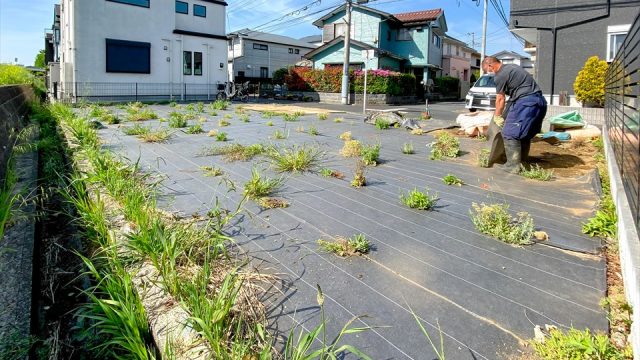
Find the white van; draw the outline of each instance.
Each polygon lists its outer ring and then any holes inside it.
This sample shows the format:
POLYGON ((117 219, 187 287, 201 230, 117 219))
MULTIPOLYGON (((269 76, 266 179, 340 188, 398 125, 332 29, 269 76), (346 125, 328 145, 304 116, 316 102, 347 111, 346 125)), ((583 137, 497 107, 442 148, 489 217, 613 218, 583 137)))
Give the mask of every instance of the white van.
POLYGON ((484 110, 495 110, 496 94, 496 85, 494 79, 494 75, 483 75, 473 85, 466 96, 465 107, 466 108, 473 112, 479 109, 484 110))

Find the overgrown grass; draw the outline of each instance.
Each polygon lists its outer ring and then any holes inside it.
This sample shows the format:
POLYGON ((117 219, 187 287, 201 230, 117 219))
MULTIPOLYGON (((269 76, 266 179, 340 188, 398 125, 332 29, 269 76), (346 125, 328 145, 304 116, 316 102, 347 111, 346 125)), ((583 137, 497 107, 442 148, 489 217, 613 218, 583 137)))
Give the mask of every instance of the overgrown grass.
POLYGON ((327 120, 329 115, 327 114, 329 113, 318 113, 317 116, 319 120, 327 120))
POLYGON ((542 181, 550 181, 553 177, 553 170, 549 170, 542 168, 539 164, 534 164, 527 168, 522 166, 519 174, 524 177, 527 178, 542 181))
POLYGON ((185 132, 189 134, 200 134, 204 132, 204 131, 201 124, 196 124, 189 126, 185 132))
POLYGON ((339 139, 343 140, 344 141, 348 141, 353 140, 352 133, 351 131, 346 131, 339 135, 339 139))
POLYGON ((198 155, 204 156, 213 156, 222 155, 226 162, 243 161, 248 161, 259 155, 263 154, 266 150, 265 146, 261 144, 254 144, 246 146, 238 143, 234 143, 226 146, 215 146, 205 150, 198 155))
POLYGON ((249 115, 245 114, 244 114, 242 115, 241 115, 239 119, 243 122, 246 123, 250 122, 250 119, 249 115))
POLYGON ((271 195, 278 191, 284 183, 284 178, 270 178, 262 176, 257 168, 253 167, 252 172, 251 179, 244 184, 244 193, 248 198, 253 199, 257 199, 271 195))
POLYGON ((319 239, 317 242, 322 249, 328 252, 334 253, 339 256, 344 257, 356 255, 363 255, 368 253, 370 249, 370 243, 363 234, 357 234, 350 238, 337 237, 335 240, 330 241, 319 239))
POLYGON ((210 104, 211 111, 212 110, 222 111, 227 110, 227 108, 232 104, 228 101, 224 100, 217 100, 210 104))
POLYGON ((261 113, 261 117, 265 119, 269 119, 271 118, 280 115, 276 112, 272 111, 264 111, 261 113))
POLYGON ((137 136, 141 141, 148 143, 162 143, 167 141, 171 138, 172 134, 169 130, 165 129, 157 129, 155 130, 151 130, 148 132, 141 134, 137 136))
POLYGON ((308 131, 309 135, 316 136, 318 136, 320 134, 318 130, 315 126, 310 126, 308 131))
POLYGON ((477 230, 481 232, 509 244, 520 245, 524 245, 531 244, 533 235, 535 229, 533 220, 529 214, 525 212, 519 212, 514 218, 509 212, 509 205, 500 203, 488 204, 481 204, 473 203, 470 212, 471 219, 477 230))
POLYGON ((616 245, 615 251, 617 251, 616 239, 617 235, 617 227, 618 219, 615 204, 611 196, 610 179, 604 155, 604 143, 601 137, 591 143, 598 149, 598 154, 602 155, 598 160, 597 168, 600 176, 602 192, 598 207, 596 214, 585 223, 583 223, 582 230, 583 233, 591 236, 596 236, 607 240, 609 246, 616 245))
POLYGON ((147 126, 144 126, 140 124, 135 124, 132 126, 126 127, 122 130, 125 135, 134 136, 138 136, 148 134, 151 130, 151 128, 147 126))
POLYGON ((100 121, 111 125, 115 124, 119 124, 121 122, 119 118, 115 115, 111 113, 106 113, 102 115, 99 117, 100 121))
POLYGON ((446 157, 450 158, 454 158, 459 156, 460 151, 459 144, 459 139, 445 132, 441 132, 440 134, 436 135, 436 139, 431 145, 432 148, 430 158, 432 160, 441 160, 446 157))
POLYGON ((362 154, 363 145, 357 140, 347 140, 346 142, 345 140, 343 147, 340 151, 340 154, 344 157, 349 158, 356 157, 360 157, 362 154))
POLYGON ((380 118, 376 118, 375 122, 375 126, 378 130, 382 130, 389 129, 390 125, 389 121, 385 120, 387 119, 380 118))
POLYGON ((462 186, 464 183, 461 179, 456 176, 452 174, 448 174, 442 179, 444 184, 448 185, 452 186, 450 185, 462 186))
POLYGON ((312 171, 320 162, 324 156, 324 152, 320 148, 306 145, 296 145, 291 148, 280 148, 272 146, 267 149, 266 155, 269 158, 274 169, 279 172, 297 172, 312 171))
POLYGON ((300 114, 296 112, 296 113, 289 114, 291 113, 284 113, 282 116, 284 121, 291 122, 293 122, 298 121, 300 114))
POLYGON ((185 117, 185 116, 181 114, 179 115, 169 117, 168 126, 172 128, 184 128, 188 126, 188 122, 185 117))
POLYGON ((610 341, 606 334, 592 333, 587 329, 582 331, 572 328, 565 333, 557 329, 551 329, 548 336, 544 342, 532 341, 533 347, 537 355, 544 360, 569 359, 585 359, 589 360, 610 359, 631 359, 630 350, 626 354, 615 347, 610 341))
POLYGON ((151 109, 140 107, 132 106, 127 109, 127 115, 126 117, 128 121, 143 121, 150 120, 158 118, 157 114, 151 109))
POLYGON ((423 192, 414 187, 414 189, 405 194, 404 192, 400 196, 401 203, 410 208, 421 210, 430 210, 434 208, 437 203, 439 199, 437 195, 430 195, 428 191, 423 192))
POLYGON ((282 130, 277 130, 271 135, 272 139, 279 140, 287 139, 288 137, 287 133, 286 135, 282 130))

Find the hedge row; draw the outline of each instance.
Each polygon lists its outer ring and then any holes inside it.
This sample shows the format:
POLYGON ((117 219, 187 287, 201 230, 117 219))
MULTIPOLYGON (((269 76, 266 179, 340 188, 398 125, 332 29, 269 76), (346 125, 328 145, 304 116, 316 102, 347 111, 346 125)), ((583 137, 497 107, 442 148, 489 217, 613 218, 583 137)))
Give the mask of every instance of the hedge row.
MULTIPOLYGON (((331 93, 341 92, 342 76, 342 68, 332 68, 321 70, 306 68, 291 68, 285 77, 285 81, 290 91, 300 91, 333 92, 331 93)), ((372 94, 385 94, 393 96, 409 96, 415 94, 416 82, 415 76, 411 74, 406 74, 385 70, 369 70, 367 76, 367 93, 372 94)), ((359 70, 353 71, 349 71, 350 83, 350 91, 359 93, 364 91, 364 72, 359 70)))

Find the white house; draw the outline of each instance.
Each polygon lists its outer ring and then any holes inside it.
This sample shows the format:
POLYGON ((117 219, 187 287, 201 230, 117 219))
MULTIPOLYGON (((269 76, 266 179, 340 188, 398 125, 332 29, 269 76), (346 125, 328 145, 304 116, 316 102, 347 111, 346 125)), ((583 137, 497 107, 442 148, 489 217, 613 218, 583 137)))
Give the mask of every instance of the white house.
POLYGON ((227 38, 225 34, 226 1, 212 0, 61 0, 60 7, 59 79, 58 96, 74 100, 80 97, 90 100, 123 99, 134 96, 138 99, 179 99, 189 95, 209 96, 217 91, 217 84, 227 81, 227 38))
POLYGON ((535 75, 534 61, 532 61, 530 57, 524 56, 512 51, 503 50, 503 51, 497 53, 493 55, 495 57, 500 60, 504 64, 515 64, 520 66, 528 72, 533 75, 535 75))
POLYGON ((241 82, 244 79, 271 78, 276 70, 293 66, 302 60, 304 55, 318 46, 303 40, 300 40, 285 36, 273 34, 247 29, 243 29, 229 34, 228 54, 230 73, 241 82))

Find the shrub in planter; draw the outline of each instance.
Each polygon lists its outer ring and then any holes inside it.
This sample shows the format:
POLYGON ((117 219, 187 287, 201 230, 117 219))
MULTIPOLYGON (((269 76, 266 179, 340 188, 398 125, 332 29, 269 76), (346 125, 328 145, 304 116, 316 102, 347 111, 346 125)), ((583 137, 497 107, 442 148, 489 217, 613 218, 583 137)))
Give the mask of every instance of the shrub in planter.
POLYGON ((583 68, 578 74, 574 83, 574 90, 577 100, 584 104, 594 105, 600 107, 604 106, 605 92, 605 78, 608 67, 606 60, 600 60, 596 55, 587 60, 583 68))

